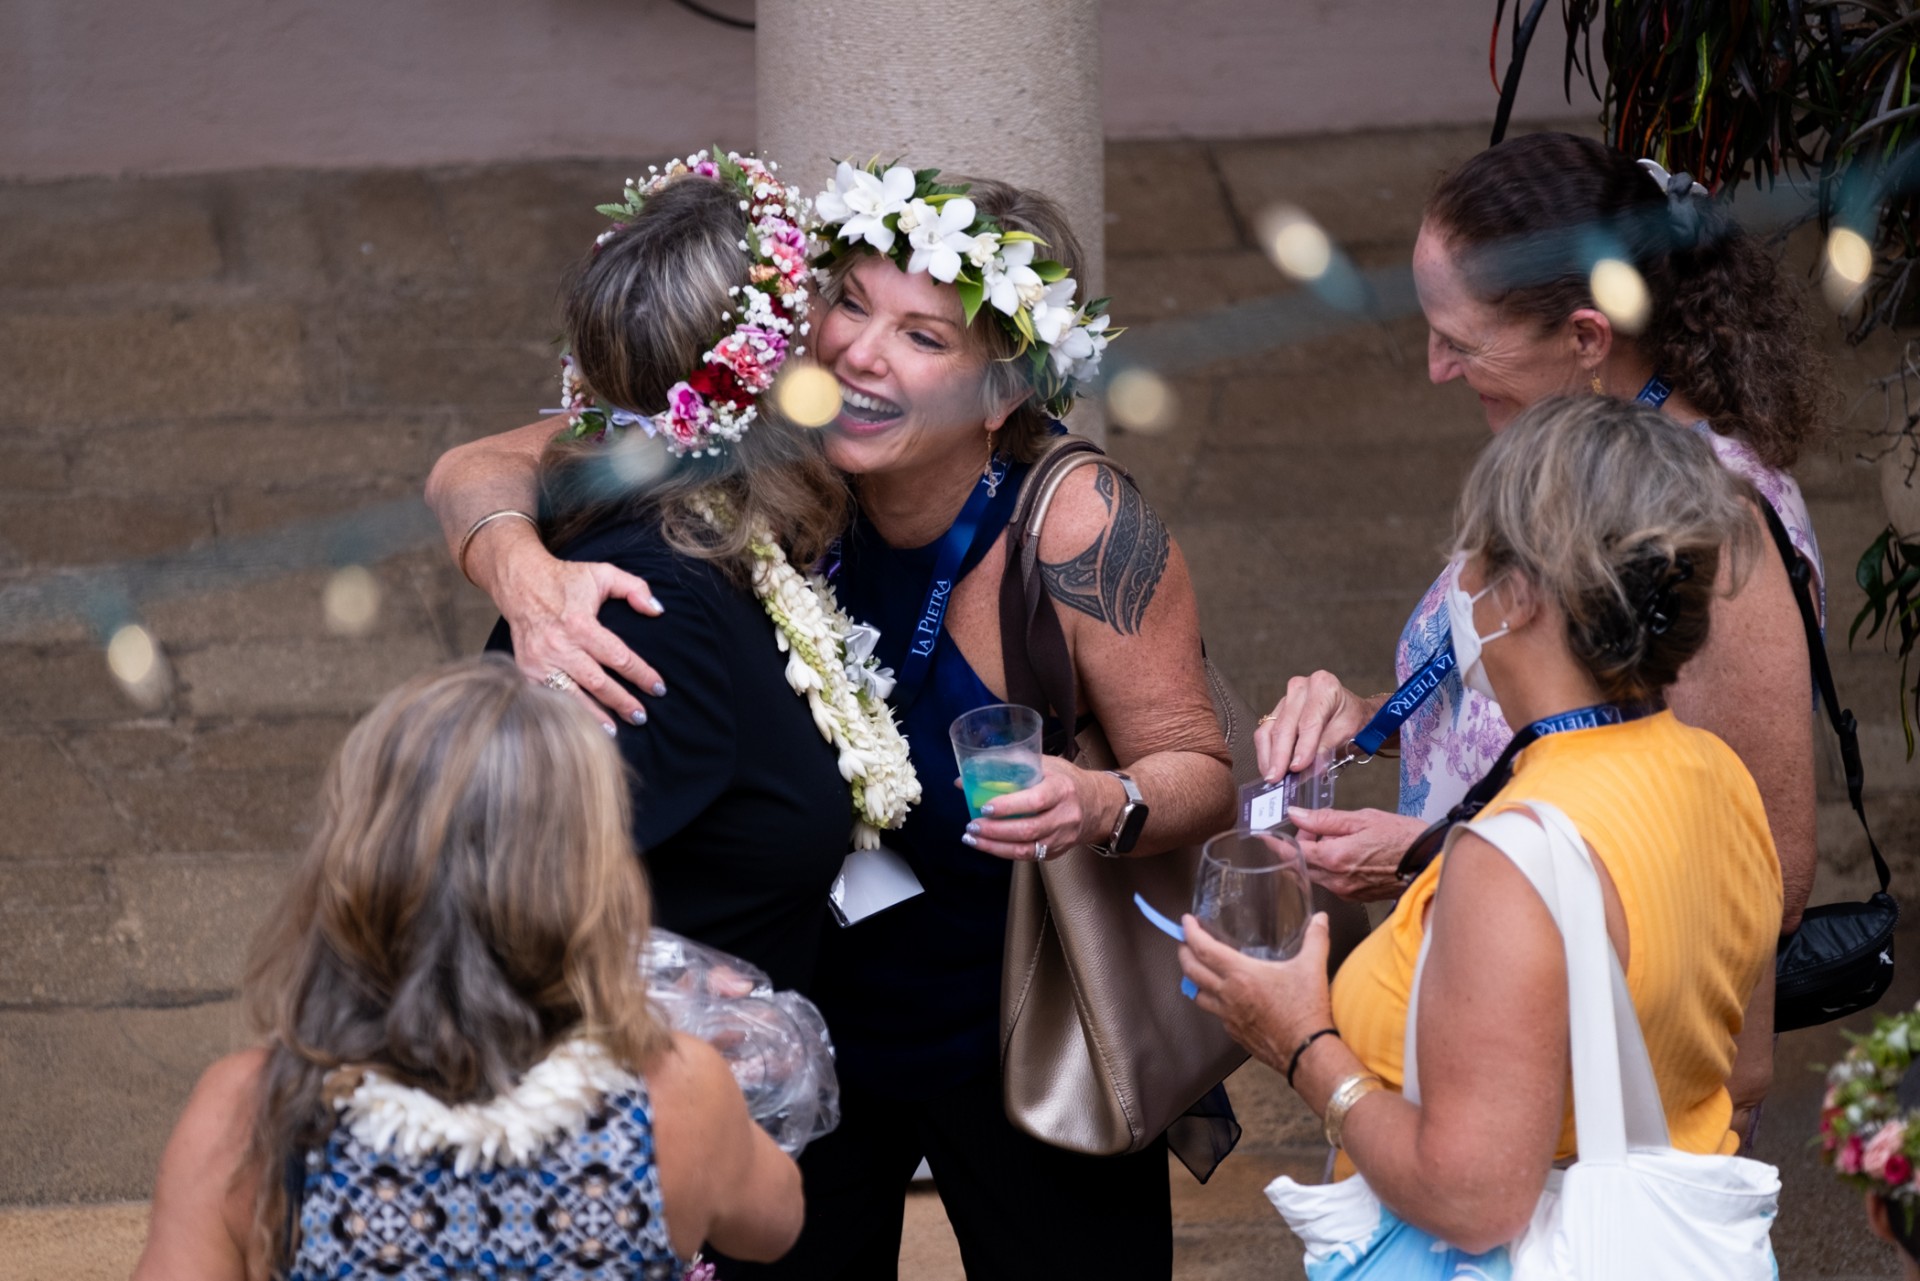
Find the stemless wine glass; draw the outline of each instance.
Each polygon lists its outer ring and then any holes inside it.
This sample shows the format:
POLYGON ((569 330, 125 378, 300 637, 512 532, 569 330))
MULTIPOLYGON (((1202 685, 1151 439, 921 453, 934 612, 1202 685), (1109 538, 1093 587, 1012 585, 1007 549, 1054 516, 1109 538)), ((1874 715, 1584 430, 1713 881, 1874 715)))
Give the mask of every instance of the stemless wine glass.
POLYGON ((968 711, 953 721, 949 731, 971 817, 981 817, 982 807, 1000 797, 1037 785, 1044 778, 1041 762, 1042 720, 1039 713, 1021 705, 995 704, 968 711))
POLYGON ((1203 845, 1191 912, 1211 936, 1256 959, 1281 960, 1292 958, 1299 949, 1311 911, 1310 885, 1302 853, 1290 829, 1276 828, 1257 832, 1239 829, 1214 836, 1203 845))

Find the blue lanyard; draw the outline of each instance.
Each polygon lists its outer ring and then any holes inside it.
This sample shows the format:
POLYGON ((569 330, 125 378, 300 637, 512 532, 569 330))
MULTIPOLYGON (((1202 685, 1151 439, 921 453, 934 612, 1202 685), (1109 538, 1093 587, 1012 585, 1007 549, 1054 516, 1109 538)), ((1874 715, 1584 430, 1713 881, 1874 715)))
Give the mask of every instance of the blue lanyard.
POLYGON ((1664 709, 1664 700, 1657 699, 1625 704, 1603 703, 1559 713, 1530 723, 1511 740, 1486 776, 1471 787, 1463 799, 1413 841, 1397 868, 1401 881, 1408 881, 1425 869, 1444 847, 1447 831, 1457 823, 1471 821, 1512 779, 1514 758, 1537 739, 1554 734, 1621 724, 1651 715, 1664 709))
POLYGON ((1387 739, 1397 733, 1403 722, 1436 691, 1456 665, 1450 636, 1442 641, 1431 658, 1392 694, 1381 709, 1353 739, 1354 746, 1369 756, 1375 755, 1387 739))
MULTIPOLYGON (((1432 655, 1394 692, 1380 710, 1351 741, 1359 751, 1371 757, 1441 685, 1455 666, 1450 636, 1443 639, 1432 655)), ((1648 380, 1636 397, 1636 401, 1657 409, 1672 395, 1672 387, 1657 373, 1648 380)))
POLYGON ((942 632, 944 618, 957 573, 980 534, 985 515, 1008 471, 1008 462, 996 455, 988 472, 983 474, 952 526, 942 535, 928 586, 903 659, 891 703, 896 712, 904 714, 924 688, 942 632))

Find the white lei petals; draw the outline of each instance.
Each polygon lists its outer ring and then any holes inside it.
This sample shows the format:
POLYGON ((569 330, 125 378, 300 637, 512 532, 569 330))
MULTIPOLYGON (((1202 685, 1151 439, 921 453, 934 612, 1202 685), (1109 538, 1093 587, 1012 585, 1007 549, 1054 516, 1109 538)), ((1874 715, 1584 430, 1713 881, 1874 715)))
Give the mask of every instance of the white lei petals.
POLYGON ((575 1037, 558 1045, 511 1090, 484 1103, 448 1105, 426 1091, 394 1082, 368 1069, 357 1087, 336 1104, 352 1137, 372 1152, 422 1159, 453 1150, 457 1176, 501 1163, 527 1164, 559 1138, 579 1134, 607 1096, 636 1086, 636 1078, 616 1064, 597 1042, 575 1037))
MULTIPOLYGON (((839 607, 832 586, 821 577, 803 575, 793 567, 768 528, 753 530, 753 588, 775 625, 775 644, 787 656, 786 679, 795 692, 806 699, 817 730, 838 751, 838 772, 850 784, 857 817, 852 838, 855 849, 877 848, 880 831, 898 828, 922 793, 912 765, 909 748, 881 691, 892 689, 892 674, 871 657, 872 627, 854 624, 839 607)), ((702 506, 702 515, 717 525, 726 519, 717 500, 702 506)))

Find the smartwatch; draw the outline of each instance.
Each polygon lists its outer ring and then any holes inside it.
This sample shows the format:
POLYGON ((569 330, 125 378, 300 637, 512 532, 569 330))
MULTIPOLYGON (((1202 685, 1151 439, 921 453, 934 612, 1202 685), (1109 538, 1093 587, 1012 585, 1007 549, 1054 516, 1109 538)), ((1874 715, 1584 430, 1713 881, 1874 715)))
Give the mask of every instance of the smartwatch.
POLYGON ((1106 844, 1094 844, 1093 849, 1103 857, 1118 858, 1132 851, 1149 818, 1149 809, 1133 779, 1127 773, 1117 770, 1105 771, 1120 781, 1128 800, 1119 815, 1111 836, 1106 844))

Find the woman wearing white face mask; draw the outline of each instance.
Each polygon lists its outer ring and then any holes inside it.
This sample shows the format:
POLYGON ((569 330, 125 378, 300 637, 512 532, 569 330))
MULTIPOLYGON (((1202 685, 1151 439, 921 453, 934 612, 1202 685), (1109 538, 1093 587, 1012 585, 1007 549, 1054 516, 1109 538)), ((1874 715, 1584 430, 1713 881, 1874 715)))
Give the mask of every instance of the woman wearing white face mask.
MULTIPOLYGON (((1480 459, 1461 499, 1455 544, 1458 584, 1448 594, 1449 627, 1465 680, 1495 697, 1518 731, 1489 777, 1468 795, 1490 817, 1542 802, 1562 810, 1589 848, 1598 876, 1607 932, 1642 1032, 1672 1148, 1699 1154, 1732 1154, 1738 1144, 1728 1086, 1749 993, 1770 967, 1783 885, 1755 781, 1724 742, 1667 711, 1664 696, 1718 622, 1719 584, 1736 593, 1763 546, 1749 528, 1741 483, 1716 464, 1706 443, 1640 406, 1598 397, 1547 401, 1523 412, 1480 459)), ((1526 1227, 1556 1162, 1577 1156, 1569 1099, 1569 977, 1558 926, 1526 874, 1474 826, 1455 826, 1443 853, 1410 883, 1389 919, 1360 944, 1328 985, 1325 921, 1317 917, 1294 960, 1264 963, 1210 939, 1190 916, 1182 959, 1201 1004, 1324 1116, 1328 1138, 1381 1204, 1378 1222, 1347 1223, 1362 1253, 1409 1233, 1431 1239, 1391 1247, 1432 1261, 1451 1246, 1461 1275, 1505 1275, 1505 1261, 1459 1258, 1503 1247, 1526 1227), (1416 1037, 1418 1098, 1403 1097, 1411 1032, 1416 1037), (1414 1027, 1408 1028, 1416 963, 1421 966, 1414 1027)), ((1289 1216, 1335 1193, 1283 1186, 1275 1200, 1289 1216)))
MULTIPOLYGON (((1820 555, 1805 502, 1788 468, 1823 431, 1824 370, 1803 309, 1764 246, 1684 175, 1669 175, 1591 139, 1548 133, 1515 138, 1481 153, 1443 180, 1428 203, 1412 267, 1430 332, 1429 371, 1434 383, 1462 381, 1478 395, 1491 430, 1499 434, 1524 408, 1550 396, 1589 393, 1635 399, 1660 411, 1674 430, 1700 433, 1721 463, 1774 509, 1819 582, 1820 555), (1590 238, 1602 232, 1615 237, 1646 285, 1651 308, 1638 334, 1620 332, 1592 297, 1590 238)), ((1347 898, 1380 900, 1401 893, 1409 845, 1456 806, 1522 727, 1483 691, 1462 682, 1466 656, 1449 652, 1449 593, 1457 584, 1449 566, 1414 607, 1396 649, 1397 692, 1368 696, 1326 670, 1295 677, 1256 735, 1261 767, 1274 780, 1346 745, 1399 753, 1399 812, 1374 809, 1295 811, 1314 879, 1347 898)), ((1807 647, 1786 567, 1777 553, 1758 556, 1746 591, 1716 604, 1713 636, 1670 693, 1680 719, 1714 732, 1737 752, 1760 787, 1785 882, 1782 934, 1795 929, 1812 887, 1815 863, 1812 682, 1807 647)), ((1759 1039, 1734 1090, 1744 1109, 1758 1104, 1771 1082, 1770 1057, 1759 1039)), ((1773 1025, 1771 983, 1759 988, 1748 1021, 1757 1040, 1773 1025)), ((1751 516, 1756 536, 1764 532, 1757 504, 1751 516)))

